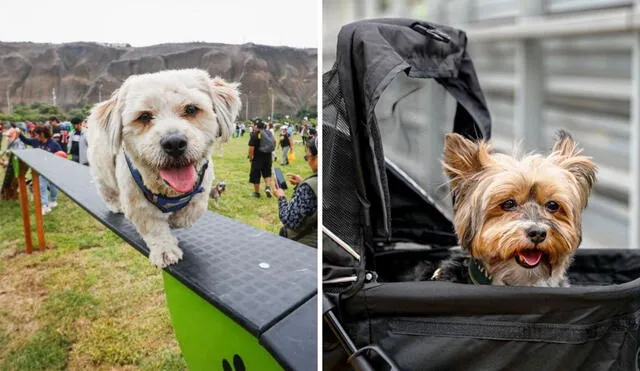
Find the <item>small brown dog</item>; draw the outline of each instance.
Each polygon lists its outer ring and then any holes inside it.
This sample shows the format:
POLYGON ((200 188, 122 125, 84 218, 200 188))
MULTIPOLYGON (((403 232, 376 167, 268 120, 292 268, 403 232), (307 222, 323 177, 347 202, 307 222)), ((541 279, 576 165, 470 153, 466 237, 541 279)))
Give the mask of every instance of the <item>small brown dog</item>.
POLYGON ((592 187, 596 179, 596 167, 589 157, 581 155, 581 151, 567 132, 561 130, 551 152, 547 157, 535 154, 519 158, 492 152, 488 142, 472 142, 457 134, 447 134, 445 138, 444 159, 444 171, 449 176, 454 200, 455 219, 454 224, 458 240, 464 252, 443 262, 432 279, 465 283, 553 287, 565 287, 569 285, 566 272, 575 251, 581 243, 581 219, 592 187))

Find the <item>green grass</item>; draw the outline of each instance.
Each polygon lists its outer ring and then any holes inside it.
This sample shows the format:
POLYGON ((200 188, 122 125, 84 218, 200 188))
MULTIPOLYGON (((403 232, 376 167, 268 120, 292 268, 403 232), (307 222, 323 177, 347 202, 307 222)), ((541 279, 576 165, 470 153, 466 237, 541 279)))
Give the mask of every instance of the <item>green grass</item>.
POLYGON ((68 338, 63 334, 51 327, 47 327, 39 330, 32 336, 28 340, 25 344, 10 352, 7 357, 7 362, 3 365, 3 369, 10 369, 30 371, 35 370, 64 370, 67 366, 69 349, 71 344, 68 338))
MULTIPOLYGON (((216 210, 213 206, 213 200, 210 201, 210 209, 216 211, 221 214, 271 232, 278 233, 281 225, 277 216, 278 207, 275 198, 266 198, 264 192, 264 183, 261 184, 261 199, 256 199, 249 197, 253 190, 253 186, 248 182, 250 164, 247 158, 248 148, 248 134, 241 138, 231 138, 224 150, 224 157, 219 157, 219 152, 214 152, 214 167, 217 180, 221 180, 227 182, 227 188, 219 203, 220 208, 216 210)), ((274 167, 280 167, 284 173, 293 172, 305 177, 311 174, 311 170, 304 160, 304 149, 300 142, 294 145, 296 155, 296 161, 290 165, 280 166, 281 155, 277 149, 278 161, 274 161, 274 167)), ((293 191, 291 186, 286 190, 287 198, 290 198, 293 191)), ((296 141, 301 137, 295 136, 296 141)), ((273 189, 273 178, 271 184, 273 189)))
MULTIPOLYGON (((58 370, 62 369, 137 370, 185 370, 186 366, 175 338, 164 296, 161 272, 150 264, 145 258, 61 193, 58 207, 44 217, 47 245, 45 252, 25 253, 23 229, 18 201, 0 201, 0 320, 0 370, 58 370)), ((248 182, 247 135, 237 139, 232 138, 224 147, 224 158, 216 151, 213 157, 216 179, 227 182, 227 189, 219 202, 218 210, 210 200, 210 210, 276 234, 281 226, 277 214, 277 201, 273 198, 251 199, 252 185, 248 182)), ((304 160, 302 145, 296 145, 297 162, 282 169, 305 177, 311 172, 304 160)), ((32 215, 33 240, 36 244, 35 221, 32 215)), ((0 180, 5 176, 0 169, 0 180)), ((291 197, 292 188, 286 194, 291 197)))

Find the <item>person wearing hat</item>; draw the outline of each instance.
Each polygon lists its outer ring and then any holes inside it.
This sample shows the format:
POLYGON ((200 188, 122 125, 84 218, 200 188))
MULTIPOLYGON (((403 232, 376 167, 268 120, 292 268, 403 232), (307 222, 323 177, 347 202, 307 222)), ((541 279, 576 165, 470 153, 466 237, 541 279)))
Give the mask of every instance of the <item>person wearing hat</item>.
POLYGON ((50 119, 51 130, 54 136, 54 140, 58 142, 62 150, 66 152, 68 151, 67 146, 68 146, 69 136, 70 127, 69 127, 68 123, 61 123, 57 117, 53 116, 50 119))
POLYGON ((52 135, 52 139, 59 144, 61 148, 63 147, 61 141, 61 135, 60 133, 56 133, 52 135))
POLYGON ((291 136, 288 132, 288 129, 286 125, 281 127, 280 139, 278 143, 282 151, 282 156, 281 165, 289 165, 288 157, 289 151, 293 151, 293 140, 291 136))
POLYGON ((83 120, 79 118, 74 118, 70 120, 74 130, 70 136, 70 144, 68 147, 68 152, 71 156, 72 161, 78 162, 83 165, 88 165, 87 149, 88 145, 86 134, 82 126, 83 120))
POLYGON ((307 123, 303 124, 303 125, 301 133, 303 145, 306 147, 309 139, 309 126, 307 123))
POLYGON ((279 217, 283 225, 280 231, 280 235, 307 245, 317 248, 317 192, 318 186, 317 177, 318 157, 317 138, 311 138, 308 143, 306 154, 304 158, 311 169, 313 174, 303 180, 300 175, 294 174, 288 174, 290 183, 296 186, 291 201, 288 203, 283 189, 276 188, 274 193, 278 199, 279 217))
POLYGON ((260 180, 262 176, 265 181, 265 193, 267 197, 272 197, 271 184, 272 160, 272 152, 275 147, 275 141, 270 132, 266 128, 266 124, 261 121, 254 123, 252 133, 250 134, 248 158, 251 163, 249 182, 253 184, 254 190, 250 197, 260 198, 260 180))

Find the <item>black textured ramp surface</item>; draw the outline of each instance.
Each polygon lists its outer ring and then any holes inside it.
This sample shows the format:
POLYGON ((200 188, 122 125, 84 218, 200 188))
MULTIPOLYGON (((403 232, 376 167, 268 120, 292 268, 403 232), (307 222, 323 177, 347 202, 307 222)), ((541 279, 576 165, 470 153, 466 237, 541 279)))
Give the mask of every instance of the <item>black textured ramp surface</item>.
POLYGON ((308 349, 316 349, 317 339, 317 296, 314 297, 298 308, 291 314, 264 333, 260 339, 260 343, 270 350, 271 354, 275 356, 281 364, 289 370, 314 370, 317 364, 317 356, 315 350, 312 354, 308 349), (315 320, 310 321, 311 317, 315 320))
MULTIPOLYGON (((316 254, 317 250, 211 212, 206 212, 192 228, 173 230, 184 253, 183 261, 166 268, 166 271, 218 308, 259 338, 260 334, 313 297, 317 291, 316 272, 316 254)), ((62 159, 40 149, 30 149, 13 152, 24 162, 50 181, 87 211, 139 251, 148 257, 148 249, 133 225, 120 214, 111 213, 98 195, 90 175, 89 168, 68 160, 62 159)), ((315 314, 306 321, 317 321, 315 314)), ((316 345, 308 350, 315 355, 316 345)))

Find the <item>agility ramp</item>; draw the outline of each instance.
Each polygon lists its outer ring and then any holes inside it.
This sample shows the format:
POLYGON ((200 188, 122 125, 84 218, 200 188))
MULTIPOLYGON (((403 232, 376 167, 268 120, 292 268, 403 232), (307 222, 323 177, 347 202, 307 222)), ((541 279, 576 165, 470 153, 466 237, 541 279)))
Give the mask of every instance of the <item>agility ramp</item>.
MULTIPOLYGON (((316 249, 298 243, 220 215, 207 211, 192 228, 172 230, 184 254, 183 260, 164 269, 163 276, 167 301, 171 317, 182 352, 190 370, 311 370, 317 368, 317 276, 316 249)), ((39 248, 45 249, 45 235, 43 227, 37 179, 39 175, 46 177, 71 199, 141 253, 147 257, 149 251, 133 225, 120 214, 111 213, 98 195, 89 172, 89 168, 38 149, 14 151, 19 171, 18 179, 27 253, 33 250, 25 175, 30 167, 33 179, 36 228, 39 248)))

